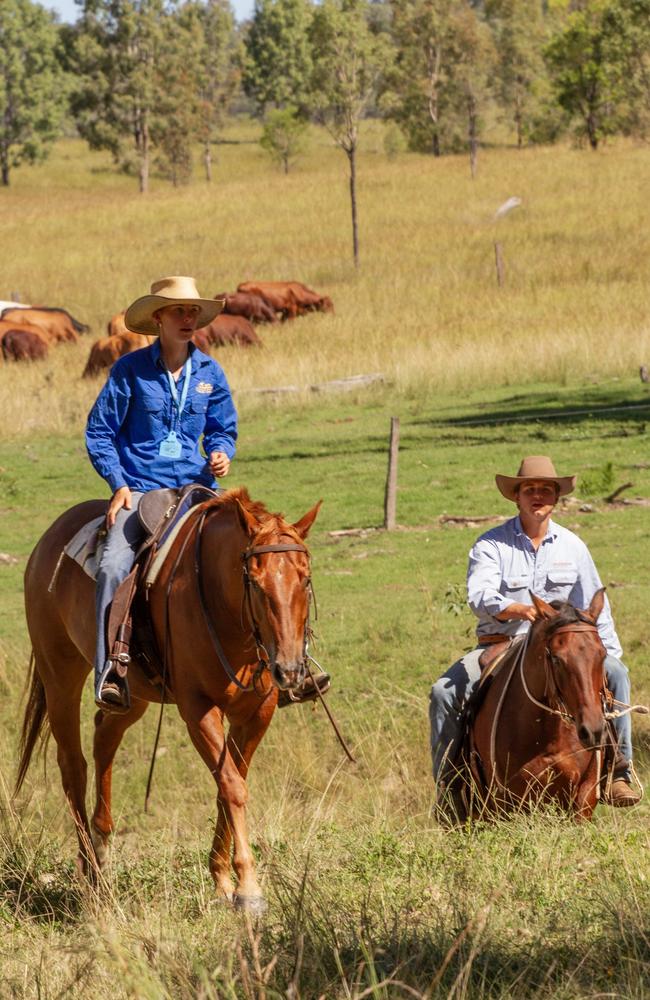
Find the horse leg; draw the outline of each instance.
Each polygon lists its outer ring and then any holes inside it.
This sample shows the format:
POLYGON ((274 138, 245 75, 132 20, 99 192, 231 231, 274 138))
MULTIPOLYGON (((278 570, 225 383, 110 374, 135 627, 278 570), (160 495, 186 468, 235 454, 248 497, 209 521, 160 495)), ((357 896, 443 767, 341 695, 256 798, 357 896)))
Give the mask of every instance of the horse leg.
POLYGON ((252 852, 249 845, 245 809, 248 795, 245 781, 228 751, 223 726, 223 712, 212 704, 202 713, 197 705, 185 719, 189 735, 198 751, 213 775, 217 784, 219 816, 216 829, 227 827, 234 840, 233 864, 238 878, 238 887, 236 897, 230 874, 229 841, 227 850, 224 854, 224 842, 216 833, 210 856, 210 869, 216 888, 229 899, 240 899, 242 904, 252 909, 261 908, 263 904, 261 890, 257 880, 252 852))
POLYGON ((87 764, 82 750, 80 728, 80 711, 81 695, 85 679, 85 671, 67 688, 54 678, 54 672, 45 671, 46 679, 37 659, 37 668, 45 684, 48 718, 51 731, 57 746, 57 758, 64 792, 75 824, 79 846, 77 866, 82 874, 93 881, 97 873, 98 865, 93 846, 85 804, 87 776, 87 764))
MULTIPOLYGON (((251 760, 269 725, 273 712, 269 710, 265 702, 246 723, 239 722, 231 724, 226 745, 229 754, 243 780, 246 781, 251 760)), ((229 880, 231 841, 231 830, 225 805, 218 795, 218 815, 211 855, 217 860, 229 880)), ((235 898, 244 899, 241 884, 235 898)))
POLYGON ((108 839, 114 828, 111 811, 112 763, 125 731, 142 717, 148 706, 148 701, 134 700, 128 713, 118 715, 104 712, 100 710, 95 715, 94 750, 96 786, 96 801, 91 826, 91 833, 97 859, 101 867, 106 862, 108 839))

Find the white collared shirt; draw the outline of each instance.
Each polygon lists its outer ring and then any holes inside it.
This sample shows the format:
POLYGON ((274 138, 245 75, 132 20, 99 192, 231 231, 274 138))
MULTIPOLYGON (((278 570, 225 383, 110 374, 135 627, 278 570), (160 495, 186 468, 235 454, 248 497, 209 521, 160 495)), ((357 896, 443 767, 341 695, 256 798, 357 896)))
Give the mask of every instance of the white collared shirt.
MULTIPOLYGON (((494 634, 518 635, 527 631, 530 622, 518 620, 502 622, 494 617, 513 603, 531 604, 531 592, 548 602, 555 600, 568 601, 578 609, 587 609, 594 594, 603 585, 586 544, 571 531, 551 521, 545 538, 536 551, 522 527, 517 516, 481 535, 470 551, 467 579, 468 602, 471 609, 478 618, 477 637, 494 634)), ((616 633, 609 603, 605 596, 605 603, 597 623, 599 634, 608 654, 621 658, 622 650, 616 633)))

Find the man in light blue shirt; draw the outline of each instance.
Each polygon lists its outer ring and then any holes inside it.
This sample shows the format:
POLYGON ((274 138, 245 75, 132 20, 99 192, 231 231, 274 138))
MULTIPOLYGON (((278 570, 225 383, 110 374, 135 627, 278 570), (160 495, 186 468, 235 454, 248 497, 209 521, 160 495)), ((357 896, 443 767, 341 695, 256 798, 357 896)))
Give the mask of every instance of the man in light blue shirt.
MULTIPOLYGON (((463 710, 480 677, 479 659, 485 648, 499 637, 513 637, 525 633, 538 614, 530 598, 531 591, 549 603, 554 600, 567 601, 577 608, 587 608, 595 592, 603 586, 586 544, 575 534, 550 520, 558 498, 575 489, 575 476, 558 477, 549 458, 540 455, 524 458, 517 477, 496 476, 497 486, 503 495, 517 504, 520 514, 482 535, 471 549, 467 577, 468 604, 478 619, 477 632, 478 646, 455 663, 432 687, 430 705, 431 743, 434 776, 439 786, 444 784, 460 743, 463 710)), ((607 597, 597 625, 607 655, 604 663, 609 688, 616 700, 625 704, 630 703, 630 683, 627 669, 621 661, 622 649, 616 633, 607 597)), ((614 720, 622 763, 616 769, 608 800, 611 805, 635 806, 641 797, 630 784, 632 756, 630 714, 614 720)))

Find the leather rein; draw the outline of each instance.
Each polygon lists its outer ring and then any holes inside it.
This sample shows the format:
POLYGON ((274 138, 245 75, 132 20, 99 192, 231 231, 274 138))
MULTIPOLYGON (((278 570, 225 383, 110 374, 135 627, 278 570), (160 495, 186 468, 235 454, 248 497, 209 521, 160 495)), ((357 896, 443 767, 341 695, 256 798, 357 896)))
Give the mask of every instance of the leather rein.
MULTIPOLYGON (((556 635, 569 633, 584 632, 599 633, 595 625, 583 620, 573 623, 569 623, 552 630, 551 634, 547 637, 544 650, 545 686, 544 694, 546 698, 553 690, 560 696, 560 688, 557 682, 553 667, 554 663, 554 655, 550 648, 550 642, 556 635)), ((575 720, 560 697, 557 698, 559 708, 554 708, 550 705, 535 698, 530 691, 527 684, 523 667, 527 642, 519 659, 520 676, 524 692, 530 701, 547 712, 558 716, 568 723, 573 723, 575 720)), ((605 678, 603 673, 603 689, 605 686, 605 678)))
MULTIPOLYGON (((497 765, 496 742, 499 718, 513 677, 518 667, 524 693, 531 702, 546 712, 559 717, 567 724, 574 723, 574 719, 562 701, 558 698, 559 709, 535 698, 528 687, 524 670, 524 663, 529 644, 532 629, 529 629, 521 646, 513 660, 512 667, 502 690, 493 719, 490 736, 490 755, 492 759, 493 779, 502 790, 506 790, 499 777, 497 765)), ((553 629, 546 639, 544 649, 545 689, 543 696, 547 697, 552 689, 560 695, 560 691, 553 668, 553 655, 549 645, 555 635, 573 632, 598 632, 596 625, 584 620, 565 624, 553 629)), ((603 690, 602 694, 603 714, 607 719, 605 695, 606 683, 603 670, 603 690)))
MULTIPOLYGON (((242 552, 243 592, 241 614, 241 624, 244 629, 244 610, 248 616, 258 658, 258 665, 250 684, 246 685, 241 682, 227 657, 222 644, 211 620, 206 603, 201 571, 201 543, 204 524, 209 510, 204 510, 197 522, 194 556, 194 562, 200 608, 212 643, 223 668, 230 681, 236 685, 241 691, 248 692, 255 690, 258 681, 264 669, 269 669, 271 659, 263 641, 259 627, 254 614, 251 594, 253 585, 249 570, 249 560, 254 556, 273 553, 300 552, 310 558, 307 547, 297 542, 262 545, 251 544, 242 552)), ((308 614, 305 624, 303 644, 303 656, 306 661, 308 654, 308 643, 311 633, 308 614)), ((308 576, 308 587, 311 599, 315 600, 311 576, 308 576)))

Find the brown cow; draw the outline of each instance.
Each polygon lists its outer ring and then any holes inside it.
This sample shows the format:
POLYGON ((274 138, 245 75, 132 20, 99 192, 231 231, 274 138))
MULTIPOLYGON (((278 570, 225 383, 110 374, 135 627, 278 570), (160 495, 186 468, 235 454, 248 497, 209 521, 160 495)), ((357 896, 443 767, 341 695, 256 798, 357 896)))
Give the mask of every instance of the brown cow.
POLYGON ((286 287, 287 283, 244 282, 238 286, 237 291, 259 296, 275 312, 280 314, 283 320, 296 318, 299 314, 298 306, 293 292, 286 287), (284 287, 273 287, 277 284, 284 287))
POLYGON ((13 327, 22 326, 28 326, 35 327, 42 331, 49 343, 70 342, 76 342, 79 338, 72 317, 64 310, 40 308, 10 308, 3 311, 0 318, 7 322, 11 322, 13 327))
POLYGON ((107 336, 118 336, 130 332, 124 322, 125 312, 123 311, 111 317, 107 325, 107 336))
POLYGON ((222 293, 213 297, 217 299, 225 299, 223 314, 243 316, 253 323, 277 322, 278 318, 274 309, 259 295, 241 292, 231 294, 222 293))
POLYGON ((213 346, 223 346, 231 344, 242 346, 261 346, 261 341, 251 323, 244 316, 230 315, 225 315, 221 313, 208 325, 195 332, 195 337, 200 333, 206 336, 209 344, 213 346))
POLYGON ((32 361, 46 358, 48 351, 48 346, 38 333, 26 327, 16 327, 3 332, 1 341, 2 355, 5 360, 22 361, 32 361))
POLYGON ((86 365, 82 374, 83 378, 92 377, 103 371, 108 371, 117 359, 122 356, 144 347, 153 342, 155 338, 127 331, 123 334, 99 339, 92 345, 86 365))
POLYGON ((260 295, 269 301, 269 296, 278 296, 288 302, 292 302, 295 310, 292 315, 291 309, 286 318, 293 318, 293 315, 303 315, 308 312, 315 311, 334 312, 333 302, 328 296, 324 296, 300 282, 291 281, 289 282, 243 282, 238 287, 238 291, 247 292, 260 295))

